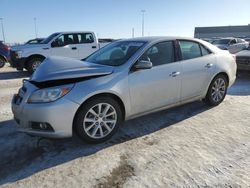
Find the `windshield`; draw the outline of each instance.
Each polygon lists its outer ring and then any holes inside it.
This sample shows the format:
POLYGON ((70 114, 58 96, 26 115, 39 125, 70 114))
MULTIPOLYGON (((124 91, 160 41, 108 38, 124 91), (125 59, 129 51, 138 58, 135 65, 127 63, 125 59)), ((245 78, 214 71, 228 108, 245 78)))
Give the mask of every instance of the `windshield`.
POLYGON ((48 37, 44 39, 44 40, 39 43, 43 44, 48 44, 53 38, 59 34, 60 33, 54 33, 52 34, 48 37))
POLYGON ((219 39, 221 40, 216 40, 212 43, 215 44, 230 44, 228 43, 232 40, 230 39, 219 39))
POLYGON ((97 64, 112 66, 119 66, 127 62, 131 56, 132 57, 145 43, 146 42, 136 41, 120 41, 109 44, 95 53, 91 55, 85 59, 83 60, 85 61, 97 64))

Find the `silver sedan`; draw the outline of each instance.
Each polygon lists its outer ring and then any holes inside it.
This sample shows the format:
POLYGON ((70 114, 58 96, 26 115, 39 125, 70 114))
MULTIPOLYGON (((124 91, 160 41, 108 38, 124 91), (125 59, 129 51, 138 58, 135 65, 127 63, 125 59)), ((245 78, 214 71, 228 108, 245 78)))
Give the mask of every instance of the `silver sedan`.
POLYGON ((236 68, 235 57, 228 53, 204 41, 189 38, 167 37, 149 37, 145 38, 136 38, 118 41, 110 44, 81 61, 60 57, 49 57, 42 63, 29 80, 24 80, 23 86, 13 98, 12 103, 12 109, 19 131, 38 136, 58 138, 63 137, 70 137, 74 131, 87 142, 95 143, 102 142, 110 138, 116 132, 123 121, 164 109, 198 100, 202 100, 209 105, 215 106, 220 104, 225 97, 228 88, 234 83, 236 76, 236 68))

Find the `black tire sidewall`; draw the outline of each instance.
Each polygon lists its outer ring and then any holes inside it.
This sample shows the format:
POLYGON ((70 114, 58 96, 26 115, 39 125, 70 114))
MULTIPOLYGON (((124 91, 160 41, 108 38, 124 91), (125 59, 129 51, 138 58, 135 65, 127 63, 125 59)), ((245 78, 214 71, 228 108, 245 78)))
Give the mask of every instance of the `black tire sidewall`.
POLYGON ((32 59, 28 61, 28 64, 27 69, 30 74, 31 74, 36 70, 33 70, 33 66, 32 66, 35 61, 40 61, 42 64, 43 59, 39 57, 36 57, 32 58, 32 59))
POLYGON ((93 143, 91 144, 99 143, 103 142, 111 138, 119 128, 122 121, 122 111, 120 105, 113 99, 109 97, 97 97, 99 98, 90 99, 92 100, 88 101, 82 105, 76 114, 74 122, 75 130, 78 136, 88 143, 93 143), (113 130, 105 137, 100 139, 96 139, 92 138, 89 136, 87 134, 84 130, 83 125, 83 120, 86 114, 89 110, 91 108, 97 104, 99 103, 107 103, 114 107, 115 111, 116 109, 117 117, 117 122, 113 130))
POLYGON ((227 93, 228 83, 226 76, 222 75, 217 75, 212 81, 210 85, 206 96, 206 100, 205 100, 208 104, 212 106, 216 106, 220 104, 222 102, 223 102, 224 99, 227 93), (214 82, 218 79, 220 78, 223 79, 225 81, 226 85, 225 93, 223 97, 220 101, 216 102, 213 100, 212 95, 212 89, 214 82))
POLYGON ((4 67, 6 62, 1 56, 0 59, 0 68, 4 67))

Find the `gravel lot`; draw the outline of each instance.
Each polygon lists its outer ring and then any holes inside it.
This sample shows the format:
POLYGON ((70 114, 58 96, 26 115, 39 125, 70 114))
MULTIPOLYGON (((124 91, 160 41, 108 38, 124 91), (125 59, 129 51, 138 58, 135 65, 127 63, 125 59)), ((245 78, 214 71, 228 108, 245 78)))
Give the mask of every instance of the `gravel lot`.
POLYGON ((0 187, 91 187, 250 187, 250 75, 242 74, 234 85, 229 91, 225 101, 217 107, 209 108, 201 102, 197 102, 136 119, 125 123, 113 139, 106 143, 95 145, 91 145, 84 143, 75 136, 69 139, 57 140, 42 140, 37 146, 37 138, 16 132, 16 125, 12 118, 10 106, 12 96, 21 85, 21 81, 28 74, 16 72, 13 68, 7 67, 0 69, 0 173, 0 187))

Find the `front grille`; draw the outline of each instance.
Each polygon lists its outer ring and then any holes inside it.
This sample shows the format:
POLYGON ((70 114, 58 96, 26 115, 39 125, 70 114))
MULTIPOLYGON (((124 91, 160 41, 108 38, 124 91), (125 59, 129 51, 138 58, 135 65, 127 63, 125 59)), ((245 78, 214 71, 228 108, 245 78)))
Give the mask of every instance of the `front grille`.
POLYGON ((17 60, 16 55, 17 55, 15 51, 10 50, 10 57, 12 61, 16 61, 17 60))
POLYGON ((250 65, 250 57, 237 57, 236 60, 237 64, 250 65))

